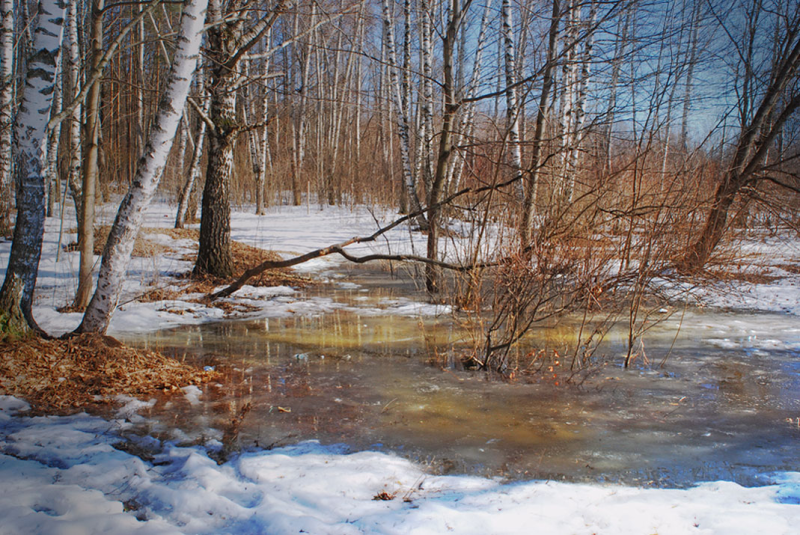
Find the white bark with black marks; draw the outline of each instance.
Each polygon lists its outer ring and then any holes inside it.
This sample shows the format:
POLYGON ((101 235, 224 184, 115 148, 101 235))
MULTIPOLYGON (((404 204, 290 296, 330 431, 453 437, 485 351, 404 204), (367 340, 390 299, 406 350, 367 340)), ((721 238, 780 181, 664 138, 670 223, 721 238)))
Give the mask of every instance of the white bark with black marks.
POLYGON ((105 246, 96 289, 77 332, 97 332, 104 333, 107 329, 116 306, 135 240, 141 226, 145 209, 152 199, 162 175, 169 151, 181 118, 193 75, 196 69, 207 4, 207 0, 187 0, 184 6, 175 54, 169 77, 166 91, 160 102, 157 114, 149 135, 144 154, 140 160, 136 174, 120 207, 105 246))
POLYGON ((12 190, 12 160, 11 149, 13 133, 14 108, 14 0, 0 0, 0 232, 5 233, 9 228, 8 215, 10 211, 12 190))
MULTIPOLYGON (((23 286, 19 307, 31 328, 38 329, 31 313, 33 294, 36 284, 44 230, 45 212, 45 181, 43 165, 45 156, 46 130, 50 115, 53 98, 57 64, 62 40, 66 3, 61 0, 42 0, 39 5, 39 17, 35 28, 31 54, 28 59, 26 79, 21 102, 15 121, 16 147, 15 162, 15 173, 19 186, 17 202, 17 215, 12 246, 5 281, 0 292, 0 302, 10 302, 6 298, 9 292, 13 291, 16 279, 21 279, 23 286)), ((1 311, 14 316, 15 311, 1 311)))
MULTIPOLYGON (((200 176, 201 168, 201 162, 205 141, 207 125, 205 120, 199 120, 199 130, 195 139, 193 156, 187 174, 187 178, 179 194, 178 205, 176 216, 175 228, 179 229, 184 227, 187 216, 189 204, 192 198, 192 192, 195 188, 200 176)), ((207 116, 209 111, 210 101, 205 90, 204 78, 202 68, 197 70, 196 79, 196 83, 204 97, 203 102, 202 114, 207 116)))
POLYGON ((504 55, 504 67, 506 87, 506 99, 509 158, 509 164, 514 178, 520 177, 522 164, 522 157, 520 141, 519 121, 520 111, 516 86, 517 78, 515 70, 516 62, 516 57, 513 26, 513 19, 510 0, 502 0, 501 9, 502 23, 501 27, 504 55))
MULTIPOLYGON (((76 208, 77 222, 81 221, 81 185, 82 161, 81 124, 82 106, 79 102, 73 109, 69 121, 69 149, 68 186, 76 208)), ((81 60, 78 33, 78 26, 77 3, 71 1, 67 10, 67 43, 68 61, 65 73, 69 81, 69 86, 71 90, 71 98, 75 97, 79 91, 81 60)))
MULTIPOLYGON (((393 23, 388 0, 382 0, 385 41, 393 96, 397 118, 398 134, 400 138, 400 147, 403 175, 403 184, 411 212, 419 212, 421 208, 416 189, 416 180, 411 166, 410 132, 409 120, 405 104, 404 91, 399 79, 393 23)), ((420 228, 427 228, 427 222, 421 214, 415 221, 420 228)))

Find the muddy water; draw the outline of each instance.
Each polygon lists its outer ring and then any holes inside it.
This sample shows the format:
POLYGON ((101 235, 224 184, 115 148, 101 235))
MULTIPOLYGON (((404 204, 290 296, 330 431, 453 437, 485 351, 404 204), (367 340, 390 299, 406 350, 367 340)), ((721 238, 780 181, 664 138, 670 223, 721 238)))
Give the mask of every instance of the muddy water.
MULTIPOLYGON (((221 437, 221 431, 244 403, 253 404, 238 437, 242 447, 268 448, 311 439, 327 444, 346 444, 351 450, 372 449, 395 452, 429 465, 434 472, 582 481, 608 481, 657 486, 686 486, 698 481, 724 479, 752 485, 763 481, 760 475, 775 470, 800 470, 800 324, 781 316, 690 312, 654 328, 645 341, 649 360, 628 371, 621 368, 624 332, 612 332, 601 351, 609 358, 579 387, 564 384, 560 367, 531 381, 506 382, 453 366, 466 336, 448 316, 425 319, 357 312, 359 306, 368 307, 397 298, 409 289, 383 284, 380 293, 372 280, 361 280, 365 287, 338 285, 314 291, 348 307, 316 317, 229 322, 164 331, 136 341, 182 358, 195 359, 231 370, 236 393, 223 395, 212 385, 205 387, 200 403, 193 404, 179 395, 163 399, 150 412, 157 423, 147 431, 188 442, 221 437), (663 368, 657 365, 671 347, 670 356, 663 368), (684 325, 676 339, 678 320, 684 325)), ((555 347, 575 334, 574 322, 534 332, 530 343, 533 347, 555 347)))

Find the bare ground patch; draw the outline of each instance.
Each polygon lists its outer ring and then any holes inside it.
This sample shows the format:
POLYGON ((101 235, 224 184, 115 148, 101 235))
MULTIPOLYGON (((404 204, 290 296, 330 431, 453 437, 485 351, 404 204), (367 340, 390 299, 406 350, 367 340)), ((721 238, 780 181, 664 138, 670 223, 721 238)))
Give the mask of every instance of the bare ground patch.
POLYGON ((46 340, 39 338, 7 339, 0 342, 0 393, 21 397, 30 403, 35 412, 73 412, 85 406, 113 403, 117 395, 143 396, 159 392, 171 392, 192 384, 198 385, 219 378, 219 373, 201 370, 155 352, 128 347, 112 337, 96 334, 85 334, 62 340, 46 340))

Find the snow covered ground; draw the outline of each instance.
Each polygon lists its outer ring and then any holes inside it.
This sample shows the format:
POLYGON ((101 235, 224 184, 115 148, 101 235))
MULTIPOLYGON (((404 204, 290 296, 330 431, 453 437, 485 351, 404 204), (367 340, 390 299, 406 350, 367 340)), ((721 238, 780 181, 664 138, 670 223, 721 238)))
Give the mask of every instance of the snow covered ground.
POLYGON ((428 475, 410 461, 378 452, 347 453, 311 442, 267 452, 248 452, 220 466, 202 448, 183 448, 141 439, 141 451, 155 453, 146 460, 112 447, 131 423, 88 416, 20 418, 12 415, 26 411, 23 401, 0 396, 0 476, 0 533, 120 534, 127 533, 345 534, 368 533, 403 534, 443 533, 484 534, 516 533, 559 534, 793 534, 800 522, 800 473, 775 474, 771 485, 749 489, 727 481, 702 484, 688 490, 650 489, 537 481, 511 484, 473 477, 428 475))
MULTIPOLYGON (((702 484, 687 490, 639 488, 540 481, 509 484, 494 480, 460 476, 432 476, 410 461, 381 452, 348 453, 344 449, 309 443, 269 451, 247 452, 220 466, 209 457, 209 449, 183 447, 125 435, 143 402, 128 400, 115 419, 107 420, 83 414, 67 417, 28 417, 24 401, 0 395, 0 534, 175 533, 344 533, 393 533, 682 534, 787 534, 800 533, 800 472, 764 474, 765 487, 747 488, 725 481, 702 484), (115 448, 125 437, 138 447, 115 448)), ((233 239, 288 254, 300 253, 374 231, 379 225, 367 209, 277 207, 264 218, 236 212, 233 221, 233 239)), ((183 301, 137 303, 130 300, 155 285, 170 286, 170 275, 191 269, 177 252, 133 261, 120 308, 111 324, 112 333, 155 329, 222 318, 221 310, 183 301), (192 309, 181 315, 169 311, 192 309)), ((77 253, 61 253, 56 262, 58 220, 48 220, 34 314, 42 327, 55 335, 73 328, 81 318, 74 314, 60 314, 54 309, 67 305, 76 285, 77 253)), ((704 305, 776 311, 800 316, 797 275, 760 285, 738 283, 734 294, 724 288, 705 288, 696 295, 704 305)), ((259 289, 248 287, 235 297, 258 308, 247 314, 261 317, 324 313, 339 305, 323 298, 303 302, 292 288, 259 289)), ((774 265, 798 264, 800 241, 775 238, 750 243, 753 254, 772 259, 774 265)), ((355 252, 374 250, 404 252, 424 250, 422 237, 398 227, 373 246, 359 246, 355 252)), ((442 309, 402 298, 389 305, 389 313, 442 313, 442 309)), ((171 226, 174 209, 161 203, 149 211, 145 226, 171 226)), ((340 260, 329 256, 301 267, 323 277, 332 276, 340 260)), ((6 266, 10 243, 0 244, 0 265, 6 266)), ((708 329, 717 340, 740 340, 717 329, 708 329)), ((179 250, 187 245, 163 236, 156 239, 179 250)), ((381 224, 391 220, 391 213, 374 214, 381 224)), ((212 450, 222 445, 212 440, 206 447, 212 450)), ((103 215, 110 221, 115 213, 109 208, 103 215)), ((198 393, 190 388, 186 396, 195 399, 198 393)))

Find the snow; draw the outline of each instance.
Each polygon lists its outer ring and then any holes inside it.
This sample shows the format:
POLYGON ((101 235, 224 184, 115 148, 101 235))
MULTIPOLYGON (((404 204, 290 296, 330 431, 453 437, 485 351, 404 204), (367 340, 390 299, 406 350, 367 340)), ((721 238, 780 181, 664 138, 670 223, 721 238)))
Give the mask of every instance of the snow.
MULTIPOLYGON (((437 533, 638 534, 793 534, 800 523, 800 472, 763 474, 764 486, 749 488, 725 481, 703 483, 688 489, 653 489, 608 485, 535 481, 511 483, 478 477, 430 475, 423 466, 392 454, 372 451, 348 452, 346 448, 309 442, 267 451, 245 451, 220 465, 213 459, 222 447, 222 433, 209 433, 204 443, 187 448, 179 432, 168 441, 127 433, 152 401, 121 397, 114 417, 107 419, 81 414, 65 417, 26 415, 31 408, 19 399, 0 395, 0 535, 24 533, 214 534, 218 533, 413 534, 437 533)), ((705 305, 782 312, 782 316, 754 314, 725 321, 705 321, 700 313, 689 316, 684 327, 708 345, 757 351, 800 350, 798 276, 759 285, 738 283, 734 295, 724 288, 704 288, 693 295, 705 305)), ((234 213, 232 239, 279 251, 286 257, 373 232, 394 215, 357 208, 276 207, 266 216, 234 213)), ((222 311, 182 299, 139 304, 133 298, 153 287, 170 287, 172 276, 192 268, 180 259, 188 244, 162 236, 154 238, 177 250, 154 258, 134 259, 127 276, 120 308, 112 319, 111 334, 143 331, 222 319, 222 311)), ((59 314, 55 309, 68 304, 76 286, 77 254, 62 252, 56 263, 58 220, 48 219, 34 315, 49 333, 65 333, 79 324, 79 314, 59 314)), ((295 288, 244 288, 230 300, 258 307, 245 317, 311 316, 354 307, 321 296, 305 298, 295 288)), ((393 314, 425 315, 446 313, 448 308, 399 297, 357 308, 362 315, 393 314)), ((354 253, 423 251, 425 238, 398 227, 376 244, 354 246, 354 253)), ((774 265, 796 263, 799 239, 764 240, 751 246, 752 254, 772 255, 774 265)), ((306 272, 330 279, 341 266, 341 259, 325 256, 301 267, 306 272)), ((158 203, 146 212, 144 226, 170 226, 173 208, 158 203)), ((201 391, 194 386, 182 389, 188 403, 200 403, 201 391)), ((9 243, 0 244, 0 266, 7 263, 9 243)), ((351 281, 336 281, 340 288, 359 291, 351 281)), ((114 211, 106 208, 103 215, 110 221, 114 211)))
POLYGON ((377 452, 350 453, 310 442, 271 451, 249 451, 220 466, 208 456, 206 447, 183 447, 141 438, 142 459, 115 447, 130 424, 122 420, 107 420, 82 414, 68 417, 9 417, 27 408, 18 399, 0 396, 0 471, 5 485, 0 486, 0 533, 311 533, 336 534, 476 533, 531 533, 531 525, 541 534, 647 534, 791 534, 800 521, 800 473, 775 474, 770 485, 749 489, 730 482, 705 483, 686 490, 637 488, 537 481, 510 484, 488 479, 459 476, 431 476, 413 463, 396 456, 377 452), (381 492, 394 499, 374 500, 381 492))

